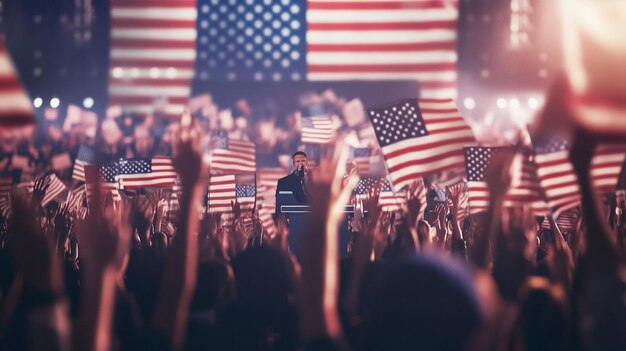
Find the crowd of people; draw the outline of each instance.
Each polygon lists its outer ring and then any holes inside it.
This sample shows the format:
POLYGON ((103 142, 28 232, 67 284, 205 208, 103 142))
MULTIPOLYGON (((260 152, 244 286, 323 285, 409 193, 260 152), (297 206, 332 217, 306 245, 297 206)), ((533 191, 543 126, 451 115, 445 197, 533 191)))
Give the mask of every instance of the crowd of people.
POLYGON ((354 139, 375 148, 361 102, 342 99, 329 92, 303 96, 302 105, 320 108, 336 117, 336 136, 330 143, 319 147, 307 188, 311 209, 306 233, 290 233, 286 219, 279 216, 269 229, 258 217, 258 213, 233 202, 228 223, 220 220, 224 213, 207 212, 204 196, 211 169, 205 158, 212 135, 226 135, 234 139, 255 141, 258 165, 290 167, 290 154, 299 147, 299 112, 279 117, 272 103, 253 109, 243 99, 229 110, 220 110, 208 95, 201 97, 179 121, 156 114, 142 120, 112 110, 102 122, 73 107, 64 119, 55 111, 48 111, 32 136, 2 138, 2 168, 17 184, 3 190, 0 260, 0 344, 2 349, 91 350, 297 350, 623 350, 626 346, 626 279, 624 262, 626 226, 623 195, 597 199, 588 173, 595 141, 589 134, 577 133, 570 156, 582 195, 574 226, 562 229, 552 217, 536 218, 530 207, 504 208, 503 201, 511 182, 512 153, 495 154, 484 176, 490 190, 488 211, 467 216, 464 184, 445 186, 445 201, 418 193, 423 190, 416 182, 406 191, 406 204, 398 213, 380 210, 380 186, 371 188, 357 202, 352 193, 357 179, 346 144, 354 139), (71 176, 80 145, 91 145, 104 158, 170 155, 179 180, 176 211, 172 211, 164 190, 121 191, 119 200, 97 186, 88 200, 56 197, 42 205, 51 183, 45 180, 53 173, 68 185, 68 194, 84 185, 71 176), (348 258, 339 258, 337 238, 343 215, 340 207, 354 201, 357 210, 350 220, 351 242, 348 258), (289 235, 303 235, 303 254, 296 259, 287 245, 289 235))

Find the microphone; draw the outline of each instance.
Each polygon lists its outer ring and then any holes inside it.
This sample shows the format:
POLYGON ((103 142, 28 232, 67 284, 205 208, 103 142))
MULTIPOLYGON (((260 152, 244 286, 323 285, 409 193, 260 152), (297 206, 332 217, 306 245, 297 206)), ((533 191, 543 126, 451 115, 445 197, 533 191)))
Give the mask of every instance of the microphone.
POLYGON ((304 165, 300 165, 297 170, 297 174, 300 179, 303 179, 304 175, 304 165))

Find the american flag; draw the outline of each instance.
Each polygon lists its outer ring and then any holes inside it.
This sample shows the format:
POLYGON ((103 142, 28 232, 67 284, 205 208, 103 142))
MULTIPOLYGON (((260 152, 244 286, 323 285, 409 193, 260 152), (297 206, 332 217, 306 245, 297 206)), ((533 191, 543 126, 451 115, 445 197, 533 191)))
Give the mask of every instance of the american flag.
POLYGON ((237 174, 236 177, 236 196, 242 210, 253 210, 256 202, 256 195, 255 174, 237 174))
POLYGON ((377 139, 381 148, 394 189, 398 191, 423 175, 448 170, 463 168, 464 164, 463 153, 463 147, 476 144, 472 131, 460 114, 453 100, 426 100, 404 99, 386 106, 369 109, 368 113, 374 127, 377 139))
POLYGON ((332 117, 325 115, 324 116, 306 117, 301 118, 301 143, 320 144, 326 144, 330 142, 333 136, 332 117))
POLYGON ((591 176, 594 187, 597 191, 604 193, 616 191, 623 165, 626 159, 626 145, 622 144, 618 145, 599 145, 596 149, 591 162, 591 176))
POLYGON ((11 176, 1 176, 0 179, 0 196, 10 193, 12 189, 14 182, 14 178, 11 176))
POLYGON ((151 158, 123 159, 119 160, 119 172, 118 177, 120 188, 129 189, 133 189, 157 187, 173 187, 176 183, 177 175, 170 158, 162 156, 156 156, 151 158))
POLYGON ((626 159, 625 159, 621 168, 621 171, 619 175, 618 180, 617 189, 626 189, 626 159))
POLYGON ((209 181, 207 198, 208 212, 213 213, 219 212, 223 214, 232 213, 232 209, 231 202, 235 203, 236 195, 236 182, 235 175, 221 175, 219 176, 211 176, 209 181))
POLYGON ((47 177, 45 181, 48 186, 47 188, 41 204, 43 208, 44 207, 53 200, 59 195, 66 190, 67 190, 67 186, 62 182, 59 179, 54 173, 50 173, 47 177))
POLYGON ((11 206, 10 197, 6 194, 0 194, 0 214, 5 221, 9 220, 11 213, 11 206))
MULTIPOLYGON (((382 186, 379 198, 379 203, 382 211, 391 212, 400 212, 406 208, 407 202, 407 194, 405 190, 396 192, 394 192, 389 181, 386 178, 381 181, 382 186)), ((423 204, 422 209, 424 209, 426 202, 426 193, 424 188, 423 181, 418 181, 418 198, 420 198, 420 203, 423 204)))
MULTIPOLYGON (((487 210, 489 206, 489 195, 488 186, 484 179, 484 172, 489 165, 492 156, 497 153, 502 152, 512 152, 512 149, 508 147, 466 147, 464 150, 468 182, 468 190, 470 213, 476 213, 487 210)), ((519 162, 519 167, 515 167, 512 184, 505 197, 504 205, 507 207, 512 207, 526 204, 537 210, 541 215, 545 215, 547 208, 541 206, 543 203, 541 189, 537 175, 537 170, 535 165, 527 155, 518 154, 516 162, 519 162)))
MULTIPOLYGON (((576 229, 579 216, 579 208, 574 208, 563 212, 560 214, 556 220, 557 225, 560 230, 572 230, 576 229)), ((541 226, 545 229, 551 229, 551 227, 548 219, 546 215, 543 222, 541 226)))
POLYGON ((116 177, 119 169, 118 163, 114 161, 108 161, 98 166, 94 165, 87 165, 84 167, 85 173, 85 187, 87 200, 88 202, 92 200, 97 189, 96 187, 99 182, 101 197, 102 199, 111 193, 113 200, 117 201, 121 200, 116 177))
POLYGON ((216 173, 252 173, 256 171, 256 157, 255 146, 252 142, 240 140, 236 140, 223 136, 215 136, 212 141, 215 147, 212 153, 210 162, 211 166, 211 172, 216 173))
POLYGON ((353 157, 355 164, 357 172, 361 177, 370 173, 371 159, 371 153, 372 151, 370 147, 354 147, 353 150, 354 152, 353 157))
POLYGON ((83 207, 84 200, 86 191, 84 186, 79 186, 69 191, 67 196, 66 201, 70 210, 78 210, 83 207))
POLYGON ((458 15, 458 0, 358 1, 326 1, 322 0, 274 1, 251 0, 244 2, 230 1, 200 0, 198 16, 198 75, 200 79, 278 81, 283 80, 334 81, 357 80, 410 80, 420 82, 422 97, 452 97, 456 95, 456 23, 458 15))
POLYGON ((284 170, 280 168, 260 168, 257 172, 257 196, 259 207, 259 218, 262 226, 270 235, 274 235, 276 233, 276 229, 273 218, 276 208, 276 201, 275 197, 277 186, 277 181, 286 175, 284 170))
POLYGON ((120 105, 127 111, 142 113, 150 113, 154 110, 155 99, 167 100, 163 112, 169 115, 178 115, 183 112, 190 94, 196 55, 196 31, 197 5, 195 0, 112 0, 111 5, 111 35, 109 94, 109 105, 120 105))
MULTIPOLYGON (((577 178, 568 156, 570 146, 568 140, 555 136, 540 138, 534 139, 535 155, 535 160, 538 167, 538 173, 541 185, 546 195, 547 201, 555 216, 566 210, 576 207, 580 202, 580 193, 577 178)), ((590 172, 593 185, 596 190, 603 193, 615 191, 619 180, 619 176, 626 154, 624 145, 598 145, 591 161, 590 172)))
POLYGON ((35 122, 30 100, 19 79, 7 49, 3 38, 0 38, 0 125, 7 126, 12 126, 28 124, 35 122))
POLYGON ((365 200, 371 190, 372 192, 376 187, 380 185, 381 179, 368 177, 369 178, 361 178, 358 182, 353 190, 353 194, 357 200, 365 200))
POLYGON ((85 174, 84 169, 85 165, 93 165, 96 161, 96 155, 94 151, 91 147, 84 145, 80 145, 78 153, 74 163, 74 166, 72 175, 72 179, 80 181, 85 181, 85 174))

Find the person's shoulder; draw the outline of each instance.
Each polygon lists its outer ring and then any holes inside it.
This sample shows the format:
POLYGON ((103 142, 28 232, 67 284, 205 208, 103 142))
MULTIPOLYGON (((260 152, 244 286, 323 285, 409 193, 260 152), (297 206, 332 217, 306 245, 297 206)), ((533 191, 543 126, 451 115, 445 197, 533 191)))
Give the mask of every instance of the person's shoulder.
POLYGON ((293 173, 289 173, 289 174, 283 177, 278 179, 278 183, 279 182, 283 181, 281 182, 289 181, 292 176, 294 175, 293 173))

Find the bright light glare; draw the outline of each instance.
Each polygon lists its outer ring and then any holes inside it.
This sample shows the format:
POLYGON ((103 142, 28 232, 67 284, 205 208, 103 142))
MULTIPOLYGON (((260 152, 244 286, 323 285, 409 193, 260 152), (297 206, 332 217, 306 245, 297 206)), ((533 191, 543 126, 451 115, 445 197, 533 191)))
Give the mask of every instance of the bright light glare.
POLYGON ((55 97, 50 100, 50 107, 55 108, 57 108, 60 104, 60 100, 57 98, 55 97))
POLYGON ((83 101, 83 103, 82 103, 85 108, 89 108, 93 107, 94 103, 94 99, 90 97, 86 97, 83 101))
POLYGON ((516 98, 512 98, 511 100, 510 98, 509 104, 511 108, 519 108, 520 106, 520 101, 516 98))
POLYGON ((498 98, 496 103, 498 108, 503 109, 507 107, 507 103, 506 99, 502 98, 498 98))
POLYGON ((475 108, 476 104, 474 99, 470 97, 466 97, 463 102, 466 109, 471 110, 472 110, 475 108))
POLYGON ((528 106, 532 109, 537 109, 539 106, 539 100, 537 98, 533 97, 532 97, 528 99, 528 106))
POLYGON ((37 108, 41 107, 43 103, 43 99, 39 97, 38 97, 33 100, 33 105, 36 109, 37 108))

